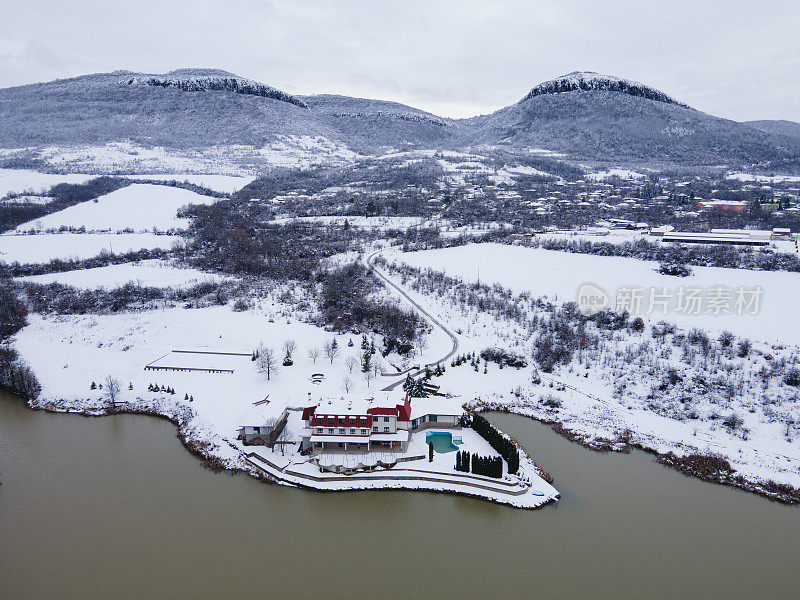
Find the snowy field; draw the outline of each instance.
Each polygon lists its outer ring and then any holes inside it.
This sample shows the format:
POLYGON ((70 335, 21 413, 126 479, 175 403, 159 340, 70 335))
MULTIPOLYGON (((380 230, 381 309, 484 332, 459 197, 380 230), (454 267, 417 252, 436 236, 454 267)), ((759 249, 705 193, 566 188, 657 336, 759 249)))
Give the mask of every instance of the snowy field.
POLYGON ((424 218, 420 217, 393 217, 377 216, 373 217, 353 216, 314 216, 312 217, 292 217, 276 219, 275 223, 304 222, 309 222, 318 223, 335 226, 344 226, 346 221, 352 227, 363 229, 383 230, 396 229, 405 229, 418 226, 425 222, 424 218))
POLYGON ((796 182, 800 182, 800 176, 774 175, 772 176, 756 175, 745 173, 737 172, 726 174, 726 179, 736 180, 744 182, 775 183, 796 182))
POLYGON ((684 286, 706 290, 715 286, 763 288, 759 311, 756 315, 744 314, 682 314, 671 310, 665 314, 657 305, 648 317, 653 321, 668 320, 687 328, 698 327, 713 331, 729 330, 737 335, 770 341, 798 342, 797 333, 785 324, 795 314, 797 297, 800 292, 800 275, 795 273, 756 271, 707 267, 693 267, 693 274, 685 279, 662 275, 656 271, 657 263, 628 258, 588 255, 496 244, 476 244, 464 246, 396 255, 397 259, 415 267, 429 268, 471 281, 502 285, 516 292, 530 291, 534 296, 546 296, 557 301, 575 301, 580 285, 594 283, 606 291, 613 300, 618 290, 626 286, 644 288, 643 313, 648 311, 650 290, 665 288, 669 291, 684 286))
POLYGON ((75 258, 80 259, 95 257, 102 252, 124 253, 144 249, 168 249, 183 239, 178 236, 170 235, 158 235, 151 233, 125 234, 85 234, 63 233, 57 234, 17 235, 9 234, 0 235, 0 261, 8 263, 18 262, 23 263, 44 263, 56 258, 63 259, 75 258))
POLYGON ((183 206, 194 204, 212 204, 216 199, 183 189, 157 185, 143 184, 133 184, 100 197, 95 200, 81 203, 21 225, 15 228, 19 231, 57 229, 61 227, 84 228, 89 231, 98 230, 118 231, 129 228, 138 231, 182 229, 188 227, 189 219, 177 218, 177 210, 183 206))
MULTIPOLYGON (((352 394, 364 397, 392 394, 401 403, 404 391, 379 392, 391 379, 366 380, 357 367, 351 373, 345 358, 361 354, 358 336, 349 347, 350 335, 335 336, 341 352, 332 362, 323 356, 314 361, 307 352, 312 346, 321 347, 334 334, 290 318, 267 319, 274 304, 265 301, 264 307, 238 313, 225 306, 189 310, 180 308, 101 316, 30 316, 30 324, 16 335, 15 347, 34 369, 43 387, 37 405, 59 410, 94 410, 108 405, 102 385, 110 375, 120 381, 119 404, 174 416, 191 439, 204 444, 208 452, 232 466, 255 472, 243 454, 254 451, 287 469, 274 472, 284 484, 300 483, 335 490, 373 488, 454 489, 520 506, 535 507, 555 498, 558 492, 539 478, 532 464, 523 456, 523 480, 506 474, 503 484, 525 494, 518 496, 471 487, 466 477, 454 471, 455 454, 437 455, 434 463, 428 463, 423 432, 414 436, 406 456, 425 457, 404 464, 398 472, 380 471, 374 481, 350 481, 333 474, 318 485, 303 478, 322 475, 318 466, 296 453, 296 443, 286 449, 285 454, 262 447, 244 447, 236 440, 238 428, 244 424, 263 424, 267 419, 278 417, 284 408, 300 408, 325 397, 338 397, 344 394, 343 380, 350 379, 352 394), (293 366, 280 366, 268 381, 249 357, 212 354, 226 352, 250 353, 261 341, 282 357, 282 344, 287 338, 297 341, 293 366), (156 365, 234 370, 234 373, 216 373, 144 370, 155 361, 156 365), (439 479, 434 482, 391 480, 394 474, 406 476, 422 472, 439 479), (175 393, 148 390, 151 385, 174 389, 175 393), (321 383, 312 382, 311 374, 323 374, 321 383), (196 351, 192 354, 175 353, 175 349, 196 351)), ((461 436, 472 451, 492 454, 485 442, 467 432, 461 436)), ((460 410, 460 399, 436 401, 422 399, 436 409, 460 410)), ((292 411, 289 428, 293 442, 298 442, 299 414, 292 411)), ((420 359, 430 361, 435 348, 420 359)), ((258 467, 269 471, 267 462, 258 467)))
MULTIPOLYGON (((624 336, 617 338, 619 362, 607 359, 586 368, 580 361, 557 367, 552 374, 540 372, 541 384, 532 383, 532 365, 521 369, 503 368, 481 361, 476 369, 468 362, 455 366, 448 364, 444 375, 433 379, 443 392, 460 394, 474 410, 499 409, 561 423, 580 440, 616 440, 627 434, 632 441, 660 453, 674 452, 678 457, 690 453, 722 455, 741 474, 751 481, 773 480, 800 488, 800 453, 796 432, 788 436, 784 411, 797 410, 797 402, 784 400, 792 392, 784 386, 780 394, 784 399, 776 403, 776 388, 759 387, 753 376, 762 366, 768 372, 776 350, 791 358, 793 347, 763 345, 740 366, 752 388, 710 405, 698 389, 691 401, 700 411, 699 417, 678 419, 663 413, 663 406, 656 408, 650 390, 660 382, 658 373, 647 373, 647 365, 639 363, 637 344, 647 345, 648 336, 633 339, 631 348, 625 345, 624 336), (733 434, 722 422, 723 415, 736 414, 743 420, 743 434, 733 434), (542 401, 549 396, 555 400, 552 406, 542 401), (622 394, 620 384, 631 388, 622 394), (633 362, 639 366, 625 371, 633 362)), ((406 254, 387 251, 385 259, 417 264, 422 268, 445 269, 450 276, 463 275, 468 282, 476 280, 479 267, 481 283, 501 282, 519 292, 532 289, 534 294, 549 292, 548 287, 564 286, 565 295, 578 280, 576 264, 558 262, 558 258, 599 258, 582 255, 548 256, 556 253, 517 247, 481 245, 406 254)), ((458 335, 460 355, 492 346, 507 349, 531 360, 531 340, 528 332, 515 321, 497 317, 461 302, 460 292, 452 296, 438 288, 431 293, 410 290, 409 295, 458 335)), ((771 332, 796 345, 796 333, 787 326, 792 314, 776 312, 761 322, 775 321, 771 332)), ((701 365, 696 373, 684 371, 685 377, 707 378, 718 371, 701 365)), ((595 265, 594 280, 598 272, 625 268, 595 265)), ((614 266, 621 259, 601 258, 614 266)), ((700 326, 713 320, 708 316, 700 326)), ((405 282, 408 290, 414 279, 405 282)), ((390 278, 399 283, 397 273, 390 278)))
POLYGON ((611 168, 587 174, 587 178, 596 181, 603 181, 611 177, 618 177, 622 179, 641 179, 646 176, 633 170, 618 168, 611 168))
POLYGON ((223 277, 194 269, 173 267, 169 263, 159 260, 147 260, 138 262, 122 264, 79 270, 39 275, 19 278, 20 281, 43 284, 58 283, 82 289, 113 288, 129 283, 133 283, 145 286, 176 289, 188 287, 201 283, 222 281, 223 277))
POLYGON ((147 366, 162 369, 168 368, 198 370, 220 370, 233 372, 253 369, 251 354, 239 352, 221 352, 205 350, 201 351, 176 349, 150 362, 147 366))
POLYGON ((256 176, 240 176, 209 174, 187 174, 183 173, 175 174, 169 174, 161 173, 159 174, 143 174, 123 175, 121 176, 133 179, 186 182, 224 193, 232 193, 239 190, 253 181, 256 176))
POLYGON ((35 195, 48 190, 55 185, 62 183, 71 183, 78 184, 83 183, 98 176, 86 174, 48 174, 30 170, 16 169, 0 169, 0 198, 9 193, 28 193, 35 195))

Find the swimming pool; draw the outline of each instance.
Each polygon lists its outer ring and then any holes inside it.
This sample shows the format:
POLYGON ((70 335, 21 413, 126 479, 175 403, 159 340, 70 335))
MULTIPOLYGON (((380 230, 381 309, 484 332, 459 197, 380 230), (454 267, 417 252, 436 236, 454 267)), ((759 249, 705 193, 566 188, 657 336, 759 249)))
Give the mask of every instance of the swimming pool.
POLYGON ((441 432, 435 431, 433 432, 428 432, 426 436, 426 443, 433 444, 434 450, 438 453, 446 453, 458 450, 458 446, 454 444, 451 432, 441 432))

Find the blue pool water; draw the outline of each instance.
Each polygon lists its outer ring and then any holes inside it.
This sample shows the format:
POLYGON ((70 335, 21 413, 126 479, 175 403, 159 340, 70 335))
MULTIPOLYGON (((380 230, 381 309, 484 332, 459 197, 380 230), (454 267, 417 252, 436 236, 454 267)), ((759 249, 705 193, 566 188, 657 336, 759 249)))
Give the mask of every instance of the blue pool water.
POLYGON ((453 443, 452 434, 448 432, 428 432, 426 436, 426 443, 432 443, 435 451, 438 453, 445 453, 458 450, 458 447, 453 443))

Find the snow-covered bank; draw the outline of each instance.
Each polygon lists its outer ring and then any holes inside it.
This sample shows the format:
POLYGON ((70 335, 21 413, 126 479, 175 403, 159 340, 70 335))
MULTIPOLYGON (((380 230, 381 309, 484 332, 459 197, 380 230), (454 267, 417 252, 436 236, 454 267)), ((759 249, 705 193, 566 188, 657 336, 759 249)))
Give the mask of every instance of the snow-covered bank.
MULTIPOLYGON (((184 445, 214 466, 240 470, 285 484, 324 490, 373 489, 421 489, 466 494, 529 509, 557 499, 559 493, 542 479, 532 461, 524 456, 520 473, 497 481, 455 472, 455 454, 436 454, 434 462, 428 462, 424 431, 414 434, 406 452, 386 455, 407 460, 393 467, 352 478, 323 472, 312 458, 298 453, 299 413, 290 410, 304 407, 312 393, 314 398, 340 396, 346 379, 353 394, 374 395, 392 378, 374 380, 347 366, 346 357, 364 352, 346 335, 335 336, 342 353, 331 361, 323 356, 315 359, 309 351, 329 341, 335 334, 298 320, 291 309, 270 297, 257 301, 254 309, 236 313, 226 306, 197 309, 172 308, 108 315, 55 316, 30 315, 28 325, 16 335, 15 348, 31 365, 43 387, 40 396, 30 404, 34 408, 91 415, 126 413, 161 415, 175 422, 184 445), (279 416, 284 409, 290 409, 288 429, 292 443, 282 451, 243 445, 237 438, 239 427, 279 416), (279 352, 284 339, 296 340, 292 366, 279 366, 268 381, 248 355, 261 342, 279 352), (177 365, 163 358, 175 349, 198 351, 177 365), (109 393, 109 377, 121 386, 113 401, 109 393), (166 365, 176 370, 147 371, 146 365, 166 365), (188 367, 215 369, 218 373, 190 371, 188 367), (253 450, 267 460, 253 462, 253 450)), ((484 440, 466 429, 463 437, 470 450, 490 457, 495 454, 484 440)), ((460 410, 460 398, 446 401, 460 410)), ((402 390, 391 392, 401 398, 402 390)))
MULTIPOLYGON (((552 374, 539 372, 540 382, 529 368, 504 368, 472 358, 459 365, 450 365, 443 376, 435 380, 442 390, 459 390, 471 399, 466 405, 472 409, 510 412, 557 424, 559 432, 591 448, 622 450, 632 445, 657 453, 666 463, 689 473, 787 501, 800 497, 800 458, 795 413, 800 409, 791 368, 797 363, 798 347, 740 340, 737 351, 726 350, 724 337, 717 341, 682 329, 666 335, 646 324, 640 333, 633 329, 602 329, 585 322, 582 339, 603 340, 596 346, 585 345, 556 363, 552 374), (722 466, 715 475, 701 475, 704 457, 720 457, 709 462, 722 466), (692 345, 703 342, 704 350, 692 345)), ((413 298, 459 335, 459 353, 474 356, 484 348, 496 346, 518 353, 532 363, 531 353, 550 318, 562 320, 559 335, 568 336, 567 317, 553 315, 560 304, 549 305, 533 295, 516 296, 498 285, 488 287, 468 283, 446 278, 440 273, 413 272, 389 266, 394 279, 413 289, 413 298)), ((432 268, 443 255, 448 259, 448 272, 477 272, 476 262, 481 265, 481 282, 496 282, 501 276, 524 292, 534 285, 559 288, 560 277, 569 280, 575 273, 555 270, 545 260, 565 258, 558 253, 513 247, 527 256, 480 256, 474 251, 491 249, 491 245, 483 245, 406 254, 387 254, 387 258, 432 268)), ((608 262, 595 270, 612 274, 616 259, 598 257, 608 262)), ((771 318, 782 324, 787 317, 773 314, 771 318)))

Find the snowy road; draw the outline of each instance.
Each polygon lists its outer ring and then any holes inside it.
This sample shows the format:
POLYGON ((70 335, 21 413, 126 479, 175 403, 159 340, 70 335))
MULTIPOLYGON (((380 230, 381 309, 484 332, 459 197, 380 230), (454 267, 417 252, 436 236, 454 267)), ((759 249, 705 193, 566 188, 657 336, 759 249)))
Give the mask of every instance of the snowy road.
MULTIPOLYGON (((410 295, 394 282, 374 264, 375 259, 384 249, 372 253, 366 259, 366 266, 391 288, 400 294, 426 319, 434 326, 442 330, 450 339, 452 343, 452 347, 448 353, 436 361, 430 362, 418 369, 413 370, 403 374, 414 376, 418 375, 423 372, 426 366, 433 366, 446 361, 452 357, 457 351, 459 346, 457 336, 414 300, 410 296, 410 295)), ((391 391, 404 382, 406 378, 401 378, 386 387, 381 391, 391 391)))

